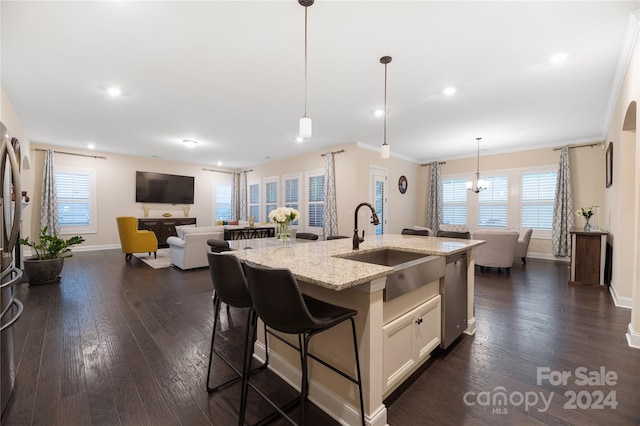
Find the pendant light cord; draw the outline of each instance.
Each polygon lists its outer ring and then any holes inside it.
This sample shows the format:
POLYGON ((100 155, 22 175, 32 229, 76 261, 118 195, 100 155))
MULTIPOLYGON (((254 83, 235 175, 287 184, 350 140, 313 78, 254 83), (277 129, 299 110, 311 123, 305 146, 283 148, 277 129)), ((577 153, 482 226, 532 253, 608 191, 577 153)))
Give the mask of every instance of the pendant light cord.
POLYGON ((384 56, 380 58, 380 63, 384 64, 385 69, 384 70, 384 109, 383 132, 383 146, 387 145, 387 137, 386 139, 387 133, 387 64, 391 62, 392 58, 389 56, 384 56))
POLYGON ((304 39, 304 69, 305 79, 304 100, 304 117, 307 117, 307 11, 309 7, 305 6, 305 10, 304 39))
POLYGON ((479 178, 479 145, 480 139, 477 139, 477 167, 476 178, 476 182, 479 178))
POLYGON ((387 145, 387 63, 384 64, 385 69, 384 78, 384 128, 383 133, 384 137, 383 141, 383 145, 387 145))

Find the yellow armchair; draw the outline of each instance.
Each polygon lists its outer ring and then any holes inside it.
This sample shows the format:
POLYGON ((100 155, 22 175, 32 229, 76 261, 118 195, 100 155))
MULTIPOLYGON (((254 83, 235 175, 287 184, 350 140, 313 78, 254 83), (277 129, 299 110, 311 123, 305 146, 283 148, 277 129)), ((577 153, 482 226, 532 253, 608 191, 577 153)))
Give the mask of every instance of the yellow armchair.
POLYGON ((158 243, 155 233, 147 230, 137 230, 137 219, 134 217, 118 217, 116 218, 122 250, 125 254, 125 259, 128 263, 131 259, 133 253, 137 253, 148 252, 149 254, 154 253, 154 257, 157 257, 158 243))

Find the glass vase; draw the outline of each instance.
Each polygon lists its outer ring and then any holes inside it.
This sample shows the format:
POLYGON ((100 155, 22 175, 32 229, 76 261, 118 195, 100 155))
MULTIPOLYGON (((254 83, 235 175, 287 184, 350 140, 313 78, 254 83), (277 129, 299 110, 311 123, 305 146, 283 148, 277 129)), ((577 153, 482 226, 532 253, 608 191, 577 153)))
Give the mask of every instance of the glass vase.
POLYGON ((592 230, 592 225, 590 224, 590 220, 591 218, 585 216, 585 224, 583 228, 584 231, 587 232, 591 232, 592 230))
POLYGON ((276 238, 280 240, 283 244, 290 241, 290 236, 289 223, 284 222, 286 223, 280 223, 278 229, 276 236, 276 238))
POLYGON ((593 231, 601 231, 601 227, 599 223, 600 210, 600 206, 593 206, 592 208, 594 212, 594 213, 590 221, 592 228, 593 231))

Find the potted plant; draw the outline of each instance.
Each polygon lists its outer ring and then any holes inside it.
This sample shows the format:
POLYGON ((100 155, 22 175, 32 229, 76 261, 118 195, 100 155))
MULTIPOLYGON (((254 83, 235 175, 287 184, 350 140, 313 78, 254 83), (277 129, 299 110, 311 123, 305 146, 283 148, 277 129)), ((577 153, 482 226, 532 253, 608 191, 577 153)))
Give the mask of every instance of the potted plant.
POLYGON ((33 285, 60 283, 60 273, 64 264, 64 258, 72 256, 70 247, 74 245, 80 244, 85 241, 83 237, 79 236, 74 236, 68 239, 60 238, 56 232, 49 233, 46 226, 40 230, 39 242, 32 241, 28 238, 19 238, 19 243, 31 247, 35 252, 35 256, 29 259, 24 259, 24 269, 29 279, 29 283, 33 285))

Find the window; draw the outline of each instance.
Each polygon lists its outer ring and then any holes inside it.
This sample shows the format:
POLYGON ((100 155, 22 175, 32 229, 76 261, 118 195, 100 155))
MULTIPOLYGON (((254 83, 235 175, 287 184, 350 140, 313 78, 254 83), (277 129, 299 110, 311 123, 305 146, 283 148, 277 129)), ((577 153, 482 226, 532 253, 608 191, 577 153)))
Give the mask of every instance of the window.
POLYGON ((259 221, 260 219, 260 183, 250 183, 248 192, 249 200, 248 206, 249 208, 249 216, 254 218, 254 220, 259 221))
POLYGON ((485 178, 488 182, 488 188, 478 194, 478 199, 479 203, 478 210, 478 226, 481 228, 506 228, 508 221, 508 207, 509 179, 507 175, 501 176, 492 176, 485 178))
MULTIPOLYGON (((284 206, 290 208, 300 211, 299 201, 300 201, 300 176, 283 176, 284 188, 284 206)), ((296 220, 297 221, 292 222, 293 225, 298 225, 300 221, 296 220)))
POLYGON ((369 166, 370 180, 370 198, 380 221, 379 225, 362 225, 360 230, 366 230, 368 234, 374 232, 374 235, 382 235, 387 231, 386 227, 386 223, 388 223, 387 210, 387 178, 388 170, 386 169, 374 166, 369 166))
POLYGON ((307 224, 308 228, 322 228, 323 224, 324 196, 324 174, 308 174, 308 188, 307 209, 308 213, 307 224))
POLYGON ((265 195, 265 210, 264 208, 265 219, 264 220, 268 222, 269 218, 268 216, 270 212, 278 207, 278 183, 277 178, 270 178, 263 181, 264 185, 265 195))
POLYGON ((530 227, 534 229, 545 230, 552 230, 557 174, 556 170, 551 172, 533 173, 526 173, 522 174, 522 188, 521 192, 522 196, 521 222, 522 226, 530 227))
POLYGON ((467 191, 466 184, 467 180, 465 178, 443 179, 443 224, 467 224, 467 208, 466 204, 467 200, 467 191))
POLYGON ((96 174, 94 169, 88 169, 57 168, 55 173, 56 179, 56 192, 58 200, 58 211, 61 234, 92 233, 97 232, 96 219, 96 174))
POLYGON ((215 200, 214 209, 215 214, 214 221, 223 220, 229 220, 236 219, 232 217, 232 181, 216 181, 214 185, 215 194, 214 199, 215 200))

